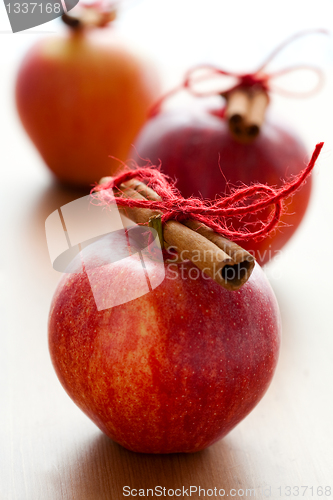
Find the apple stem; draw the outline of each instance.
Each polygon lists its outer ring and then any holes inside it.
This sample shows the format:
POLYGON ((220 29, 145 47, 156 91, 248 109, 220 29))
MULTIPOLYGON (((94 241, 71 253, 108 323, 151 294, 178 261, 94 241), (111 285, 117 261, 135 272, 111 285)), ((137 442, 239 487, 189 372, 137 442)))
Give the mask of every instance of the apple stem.
POLYGON ((89 29, 96 28, 102 28, 106 26, 113 21, 116 17, 116 10, 110 6, 108 9, 100 7, 102 6, 95 5, 91 6, 87 5, 84 5, 79 8, 75 8, 75 14, 71 14, 65 13, 62 16, 62 21, 73 30, 89 29))
POLYGON ((149 218, 148 225, 150 227, 156 230, 156 231, 158 235, 161 246, 162 250, 163 249, 164 243, 163 236, 162 219, 162 215, 160 214, 156 215, 153 215, 153 216, 149 218))
POLYGON ((71 28, 76 30, 80 28, 82 28, 82 24, 78 18, 71 16, 65 13, 64 13, 61 18, 64 23, 71 28))

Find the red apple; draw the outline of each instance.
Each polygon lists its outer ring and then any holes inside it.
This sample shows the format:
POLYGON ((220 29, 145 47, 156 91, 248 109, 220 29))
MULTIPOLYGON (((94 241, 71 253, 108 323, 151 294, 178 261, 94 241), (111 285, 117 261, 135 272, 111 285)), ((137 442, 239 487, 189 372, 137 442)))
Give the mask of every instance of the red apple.
POLYGON ((18 111, 24 127, 46 163, 59 180, 68 184, 88 186, 119 168, 119 161, 110 158, 111 155, 121 160, 126 160, 128 151, 135 137, 147 118, 148 110, 158 95, 159 87, 156 69, 119 38, 113 29, 81 30, 70 29, 66 35, 42 39, 27 53, 20 67, 16 84, 16 99, 18 111))
POLYGON ((112 234, 89 246, 83 252, 86 272, 64 275, 53 298, 49 319, 49 346, 53 364, 60 381, 67 393, 84 413, 108 436, 126 448, 137 452, 156 453, 192 452, 205 448, 224 436, 252 410, 267 390, 276 366, 280 342, 280 319, 278 307, 274 294, 260 267, 257 264, 248 282, 238 291, 229 292, 203 274, 190 262, 168 264, 151 259, 146 265, 146 271, 150 277, 165 268, 165 279, 157 288, 132 301, 133 289, 142 287, 142 268, 140 259, 135 260, 124 259, 105 265, 104 256, 115 251, 115 246, 126 247, 126 237, 112 234), (107 302, 120 292, 129 301, 112 308, 97 310, 90 284, 92 277, 107 302))
MULTIPOLYGON (((238 142, 231 136, 226 120, 215 112, 204 109, 176 109, 162 112, 148 121, 141 131, 135 142, 135 152, 130 154, 140 165, 144 165, 147 158, 154 164, 161 162, 163 172, 177 179, 177 187, 185 197, 201 194, 206 198, 214 199, 216 195, 224 195, 231 186, 249 185, 255 182, 281 187, 283 181, 297 174, 305 168, 309 156, 302 142, 295 133, 287 127, 268 120, 263 125, 259 135, 252 143, 246 144, 238 142)), ((299 225, 305 213, 309 201, 311 189, 311 178, 292 198, 286 199, 287 212, 281 219, 280 229, 265 240, 242 242, 243 247, 255 254, 257 261, 262 265, 269 261, 286 243, 299 225)), ((262 214, 257 214, 246 219, 251 222, 261 221, 262 214)), ((235 229, 240 225, 236 219, 233 223, 235 229)))

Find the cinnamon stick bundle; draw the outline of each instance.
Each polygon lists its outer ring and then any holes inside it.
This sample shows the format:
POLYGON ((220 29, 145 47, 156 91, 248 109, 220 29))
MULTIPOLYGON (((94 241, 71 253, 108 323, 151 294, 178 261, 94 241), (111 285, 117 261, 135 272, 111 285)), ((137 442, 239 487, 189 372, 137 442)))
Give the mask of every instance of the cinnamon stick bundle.
MULTIPOLYGON (((229 290, 237 290, 249 279, 255 264, 255 259, 249 252, 215 232, 203 224, 193 220, 186 220, 181 223, 170 219, 163 226, 162 235, 162 244, 166 250, 176 249, 180 261, 189 259, 203 272, 214 280, 220 285, 229 290)), ((136 179, 132 179, 120 185, 119 192, 114 195, 126 198, 160 201, 161 199, 157 193, 145 184, 136 179)), ((162 213, 152 209, 122 207, 117 208, 128 218, 138 224, 145 224, 150 222, 151 226, 156 228, 156 220, 162 213)), ((100 180, 100 185, 108 182, 111 178, 105 177, 100 180)))
POLYGON ((258 136, 261 127, 264 121, 265 113, 269 100, 267 92, 262 89, 252 90, 254 89, 238 88, 229 92, 225 96, 227 100, 226 111, 226 117, 228 121, 230 131, 234 138, 239 142, 248 143, 252 141, 258 136))

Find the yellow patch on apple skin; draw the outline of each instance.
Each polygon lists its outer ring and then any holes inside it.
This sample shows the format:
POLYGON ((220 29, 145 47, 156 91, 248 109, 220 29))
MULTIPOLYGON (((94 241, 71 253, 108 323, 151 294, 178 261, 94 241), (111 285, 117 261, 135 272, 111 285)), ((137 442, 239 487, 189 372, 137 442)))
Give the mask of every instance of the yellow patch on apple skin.
POLYGON ((134 315, 128 314, 127 308, 133 308, 134 301, 131 306, 125 304, 105 312, 104 316, 103 327, 99 330, 95 345, 95 353, 109 351, 108 361, 104 356, 102 358, 97 354, 91 358, 89 368, 92 384, 92 393, 97 394, 94 404, 98 407, 103 406, 103 401, 109 398, 108 405, 108 430, 112 434, 118 429, 117 438, 121 440, 124 446, 129 445, 124 436, 119 436, 119 420, 128 425, 132 428, 133 436, 146 432, 158 433, 159 417, 158 413, 161 406, 158 395, 158 388, 154 387, 153 375, 150 364, 150 356, 161 357, 163 349, 163 341, 159 344, 161 348, 156 349, 156 337, 164 334, 158 329, 156 313, 149 300, 137 299, 136 303, 138 310, 147 320, 143 322, 139 320, 133 323, 133 318, 139 319, 140 315, 134 311, 134 315), (120 312, 122 317, 122 328, 117 328, 117 322, 115 318, 120 312), (111 375, 108 379, 103 378, 103 369, 111 375), (117 343, 117 348, 115 352, 113 342, 117 343), (149 399, 147 399, 147 387, 148 389, 149 399), (142 420, 138 415, 143 415, 142 420))
POLYGON ((82 51, 86 52, 89 50, 89 46, 86 42, 86 38, 81 32, 77 32, 72 34, 71 38, 61 37, 52 37, 43 41, 40 45, 40 55, 44 58, 48 60, 58 60, 63 62, 67 59, 71 59, 77 54, 78 58, 84 57, 84 53, 82 51))
POLYGON ((68 50, 66 46, 67 44, 62 39, 58 38, 50 38, 43 43, 40 47, 40 55, 46 59, 64 59, 68 50))

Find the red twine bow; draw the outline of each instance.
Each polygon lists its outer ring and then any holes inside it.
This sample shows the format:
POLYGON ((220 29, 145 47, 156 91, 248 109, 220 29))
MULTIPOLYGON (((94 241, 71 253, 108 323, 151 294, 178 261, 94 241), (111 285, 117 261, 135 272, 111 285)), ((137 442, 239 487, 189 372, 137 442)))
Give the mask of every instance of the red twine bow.
POLYGON ((277 47, 254 73, 246 74, 239 74, 224 70, 211 65, 203 65, 197 66, 189 70, 185 75, 184 81, 178 86, 162 96, 152 107, 149 114, 150 117, 155 116, 160 110, 161 106, 165 100, 180 91, 185 89, 191 94, 196 97, 207 97, 220 94, 226 97, 229 93, 238 88, 255 88, 256 90, 273 91, 291 97, 308 97, 317 92, 323 86, 324 76, 322 70, 314 66, 300 65, 287 68, 269 74, 264 71, 267 66, 276 56, 280 51, 295 40, 313 33, 328 34, 327 30, 321 29, 317 30, 307 30, 297 33, 286 40, 277 47), (286 74, 304 69, 309 70, 317 75, 318 81, 314 88, 309 91, 303 92, 294 92, 285 90, 272 85, 272 80, 286 74), (219 91, 202 91, 196 90, 196 85, 220 75, 228 77, 232 77, 236 79, 236 83, 228 89, 219 91))
POLYGON ((257 241, 266 237, 272 232, 279 222, 283 209, 283 201, 296 192, 310 174, 322 149, 324 142, 317 144, 307 167, 294 178, 279 188, 275 188, 262 184, 255 184, 234 190, 231 195, 218 197, 214 200, 209 200, 193 197, 185 199, 168 177, 153 167, 139 168, 122 173, 108 182, 93 189, 99 192, 97 199, 101 203, 107 205, 116 202, 118 206, 133 208, 145 208, 162 211, 162 223, 172 220, 182 221, 188 219, 193 219, 206 225, 216 232, 233 241, 245 241, 252 240, 257 241), (162 201, 138 200, 123 198, 114 199, 107 190, 116 188, 120 189, 120 184, 134 178, 144 181, 161 197, 162 201), (235 217, 240 220, 244 215, 258 213, 270 206, 274 207, 267 217, 260 221, 261 229, 251 232, 247 226, 240 231, 228 227, 226 218, 235 217))

